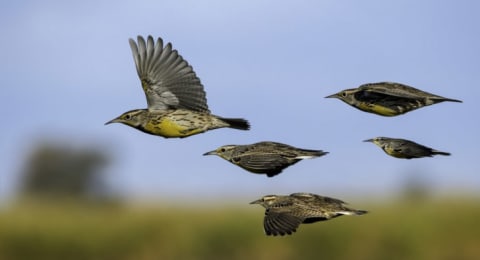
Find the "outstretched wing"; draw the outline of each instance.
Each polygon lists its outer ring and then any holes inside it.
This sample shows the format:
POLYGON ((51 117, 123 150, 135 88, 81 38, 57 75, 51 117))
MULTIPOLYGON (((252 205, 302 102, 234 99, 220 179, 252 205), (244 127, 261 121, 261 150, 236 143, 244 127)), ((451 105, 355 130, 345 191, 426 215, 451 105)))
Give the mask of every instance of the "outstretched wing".
POLYGON ((129 39, 138 75, 141 81, 142 86, 146 96, 148 106, 148 110, 152 111, 173 108, 181 108, 204 112, 209 112, 206 99, 206 95, 203 86, 190 65, 178 54, 177 50, 172 49, 171 42, 164 46, 162 38, 158 38, 155 44, 152 36, 148 36, 146 43, 142 36, 137 36, 138 45, 133 39, 129 39))
POLYGON ((271 208, 266 210, 264 220, 264 230, 267 235, 273 235, 273 236, 290 234, 294 233, 300 224, 302 223, 303 219, 289 214, 288 212, 283 212, 275 208, 271 208))

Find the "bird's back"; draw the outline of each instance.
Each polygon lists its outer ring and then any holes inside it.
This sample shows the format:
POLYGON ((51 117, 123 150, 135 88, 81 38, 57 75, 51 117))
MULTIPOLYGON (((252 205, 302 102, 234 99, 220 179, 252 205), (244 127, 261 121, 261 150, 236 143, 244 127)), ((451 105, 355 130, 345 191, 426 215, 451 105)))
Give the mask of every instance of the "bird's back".
POLYGON ((316 195, 317 194, 303 193, 295 193, 290 195, 293 199, 293 206, 296 210, 293 211, 293 213, 305 219, 306 223, 312 223, 318 221, 325 220, 342 215, 342 212, 348 212, 352 210, 344 206, 344 202, 338 199, 316 195))
POLYGON ((252 145, 249 149, 251 153, 264 153, 262 154, 268 153, 285 157, 297 159, 316 157, 326 154, 327 153, 320 150, 304 149, 298 148, 285 144, 274 142, 267 141, 263 142, 259 142, 252 145))
POLYGON ((380 82, 376 83, 371 83, 365 84, 359 87, 359 91, 363 91, 386 95, 395 97, 400 98, 416 100, 424 100, 425 104, 423 105, 429 105, 445 101, 458 102, 462 102, 462 101, 454 99, 447 98, 434 94, 412 87, 404 84, 392 82, 380 82))
POLYGON ((416 143, 412 141, 401 139, 396 139, 392 144, 392 149, 397 150, 399 154, 397 157, 405 158, 409 159, 413 158, 430 157, 436 154, 446 155, 450 155, 450 153, 442 152, 420 144, 416 143))

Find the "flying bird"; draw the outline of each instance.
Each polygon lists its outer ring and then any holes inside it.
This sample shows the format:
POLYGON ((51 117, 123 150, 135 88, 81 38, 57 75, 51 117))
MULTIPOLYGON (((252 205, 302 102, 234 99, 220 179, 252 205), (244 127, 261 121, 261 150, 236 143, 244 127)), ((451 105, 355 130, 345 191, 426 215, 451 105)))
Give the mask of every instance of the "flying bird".
POLYGON ((362 85, 357 88, 343 90, 335 94, 327 96, 326 98, 336 98, 360 110, 371 113, 383 116, 395 116, 403 114, 422 107, 427 106, 446 101, 455 102, 463 102, 459 100, 447 98, 426 92, 403 84, 391 82, 380 82, 376 83, 370 83, 362 85))
POLYGON ((248 130, 250 126, 247 120, 240 118, 225 118, 211 114, 207 104, 206 95, 202 84, 193 69, 172 46, 171 42, 163 45, 163 40, 159 37, 155 43, 152 36, 148 36, 147 41, 139 35, 136 43, 132 38, 129 41, 136 67, 147 102, 147 109, 136 109, 129 111, 106 123, 121 123, 149 134, 161 136, 167 138, 182 138, 201 133, 209 130, 226 127, 243 130, 248 130))
POLYGON ((451 153, 439 151, 423 145, 414 142, 409 140, 401 139, 397 138, 379 137, 368 139, 363 142, 371 142, 378 146, 387 154, 393 157, 407 159, 427 157, 431 157, 434 155, 442 155, 449 156, 451 153))
POLYGON ((319 157, 328 153, 321 150, 314 150, 297 148, 286 144, 275 142, 265 141, 247 145, 228 145, 222 146, 210 152, 204 153, 204 155, 216 155, 250 172, 260 174, 265 174, 269 177, 272 177, 282 172, 282 170, 304 159, 319 157))
POLYGON ((318 195, 310 193, 294 193, 289 195, 268 195, 252 202, 249 204, 259 204, 265 208, 265 213, 263 226, 266 235, 281 236, 288 234, 289 235, 293 234, 302 223, 306 224, 320 221, 324 221, 344 215, 362 215, 368 212, 364 210, 358 210, 344 206, 346 203, 338 199, 318 195))

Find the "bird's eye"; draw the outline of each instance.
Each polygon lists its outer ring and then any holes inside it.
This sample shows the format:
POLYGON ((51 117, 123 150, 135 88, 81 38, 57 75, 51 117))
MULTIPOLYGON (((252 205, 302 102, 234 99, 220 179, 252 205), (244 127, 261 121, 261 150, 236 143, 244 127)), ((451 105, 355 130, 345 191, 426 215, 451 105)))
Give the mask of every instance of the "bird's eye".
POLYGON ((125 115, 125 119, 128 120, 131 118, 130 114, 126 114, 128 115, 125 115))
POLYGON ((222 153, 226 151, 226 149, 224 148, 222 148, 221 147, 220 152, 222 152, 222 153))
POLYGON ((346 92, 342 92, 341 94, 344 98, 345 96, 346 98, 347 94, 346 92))

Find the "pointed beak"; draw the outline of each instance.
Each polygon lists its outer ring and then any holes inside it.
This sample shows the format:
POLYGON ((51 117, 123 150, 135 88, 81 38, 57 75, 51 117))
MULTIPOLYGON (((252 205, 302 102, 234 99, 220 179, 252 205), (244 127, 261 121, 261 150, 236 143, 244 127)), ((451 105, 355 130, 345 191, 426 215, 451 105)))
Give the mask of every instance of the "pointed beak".
POLYGON ((336 93, 325 97, 326 98, 338 98, 338 94, 336 93))
POLYGON ((116 119, 113 119, 105 123, 105 125, 111 124, 112 123, 117 123, 118 122, 118 118, 114 118, 116 119))
POLYGON ((214 149, 213 151, 210 151, 203 154, 204 156, 209 155, 217 155, 217 153, 214 149))
POLYGON ((373 139, 365 139, 367 140, 363 140, 363 142, 372 142, 375 140, 373 139))
POLYGON ((253 201, 248 204, 260 204, 262 201, 262 199, 258 199, 258 200, 253 201))

